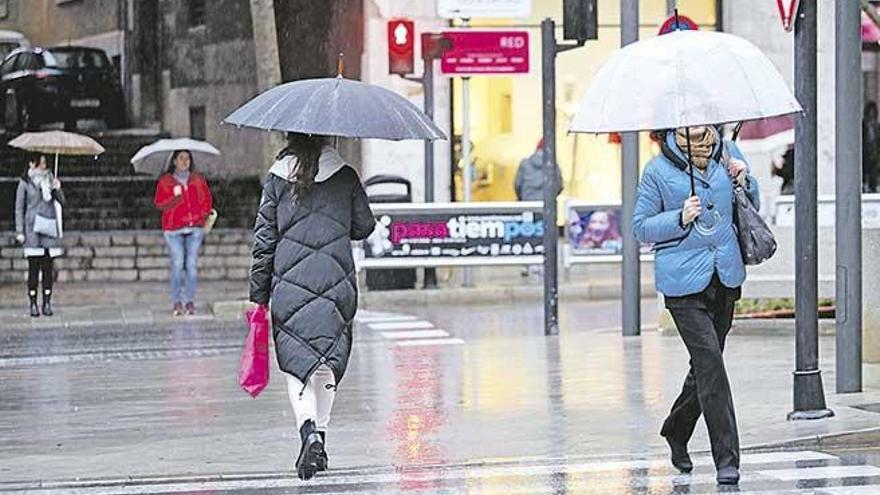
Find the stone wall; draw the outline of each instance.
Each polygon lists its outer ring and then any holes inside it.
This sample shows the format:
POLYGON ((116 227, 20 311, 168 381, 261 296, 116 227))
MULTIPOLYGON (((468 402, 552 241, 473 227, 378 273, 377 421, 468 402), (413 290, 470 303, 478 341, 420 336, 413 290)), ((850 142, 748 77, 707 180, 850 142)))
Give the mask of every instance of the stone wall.
MULTIPOLYGON (((162 231, 146 231, 66 232, 64 239, 66 256, 56 261, 57 277, 59 282, 104 282, 167 281, 169 276, 169 263, 162 231)), ((251 262, 250 254, 254 237, 250 229, 216 229, 206 236, 199 261, 199 277, 203 280, 243 280, 247 278, 251 262)), ((27 262, 10 233, 5 233, 0 239, 0 283, 20 283, 26 278, 27 262)))

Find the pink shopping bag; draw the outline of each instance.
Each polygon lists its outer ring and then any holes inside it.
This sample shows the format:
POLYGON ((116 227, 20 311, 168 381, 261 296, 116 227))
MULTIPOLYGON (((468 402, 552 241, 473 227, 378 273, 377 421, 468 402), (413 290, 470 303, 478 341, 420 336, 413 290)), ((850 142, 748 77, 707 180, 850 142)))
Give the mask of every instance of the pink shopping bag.
POLYGON ((269 330, 269 325, 266 306, 260 305, 255 308, 248 310, 246 315, 248 330, 241 357, 238 377, 240 386, 254 398, 265 389, 269 381, 269 354, 268 350, 269 330))

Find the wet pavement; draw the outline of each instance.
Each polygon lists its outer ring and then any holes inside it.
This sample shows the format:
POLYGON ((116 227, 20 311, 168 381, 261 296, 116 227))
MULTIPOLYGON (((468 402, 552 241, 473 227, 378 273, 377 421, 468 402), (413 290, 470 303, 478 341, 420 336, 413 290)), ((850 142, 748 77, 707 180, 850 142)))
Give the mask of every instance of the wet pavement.
MULTIPOLYGON (((616 327, 621 307, 612 301, 566 305, 561 312, 561 336, 542 336, 540 305, 432 307, 403 314, 362 313, 351 365, 338 395, 327 443, 332 471, 305 485, 291 477, 298 441, 283 382, 276 371, 267 390, 254 401, 236 387, 238 352, 244 330, 241 323, 194 320, 164 324, 2 331, 0 344, 0 491, 33 487, 32 493, 597 493, 714 493, 714 472, 707 457, 701 457, 695 474, 684 478, 669 470, 658 428, 686 373, 687 355, 679 339, 648 330, 640 338, 621 338, 616 327)), ((820 422, 788 423, 794 342, 789 337, 734 336, 730 338, 727 357, 744 446, 878 426, 880 415, 846 406, 829 393, 829 402, 838 416, 820 422)), ((793 491, 789 493, 880 493, 876 491, 839 491, 852 485, 880 485, 876 456, 781 453, 744 462, 742 492, 776 493, 832 486, 831 491, 793 491)), ((833 339, 821 340, 825 388, 833 386, 833 339)), ((696 451, 709 448, 702 423, 690 447, 696 451)), ((656 303, 650 299, 642 305, 645 321, 656 321, 656 303)))

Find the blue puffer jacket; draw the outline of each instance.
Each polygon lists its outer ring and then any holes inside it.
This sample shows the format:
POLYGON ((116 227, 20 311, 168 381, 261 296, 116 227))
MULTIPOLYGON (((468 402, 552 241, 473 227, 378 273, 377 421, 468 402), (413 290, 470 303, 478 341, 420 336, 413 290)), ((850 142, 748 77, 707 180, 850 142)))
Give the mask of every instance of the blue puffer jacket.
MULTIPOLYGON (((696 228, 693 222, 684 229, 680 221, 683 204, 690 195, 691 188, 685 155, 675 143, 674 132, 668 132, 662 145, 663 153, 651 160, 645 168, 639 188, 634 217, 634 236, 641 242, 655 244, 655 283, 658 291, 667 296, 682 296, 701 292, 710 284, 713 274, 717 272, 722 283, 729 288, 739 287, 745 281, 745 270, 733 222, 733 183, 724 165, 720 164, 722 146, 720 139, 710 160, 707 176, 695 170, 696 192, 704 206, 700 217, 717 216, 716 228, 712 229, 696 228), (713 210, 707 210, 708 205, 713 205, 713 210)), ((756 208, 760 207, 757 181, 749 174, 745 192, 756 208)), ((742 153, 732 141, 726 143, 730 156, 744 160, 742 153)))

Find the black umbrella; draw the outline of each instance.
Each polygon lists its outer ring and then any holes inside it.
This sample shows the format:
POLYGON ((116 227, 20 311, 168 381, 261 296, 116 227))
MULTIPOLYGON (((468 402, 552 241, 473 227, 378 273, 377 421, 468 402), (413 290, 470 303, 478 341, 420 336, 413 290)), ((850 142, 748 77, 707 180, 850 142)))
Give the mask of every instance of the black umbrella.
POLYGON ((381 87, 340 77, 302 80, 279 85, 259 95, 236 110, 224 120, 225 124, 275 131, 354 138, 367 138, 391 140, 436 140, 447 139, 444 134, 425 113, 400 95, 381 87))

